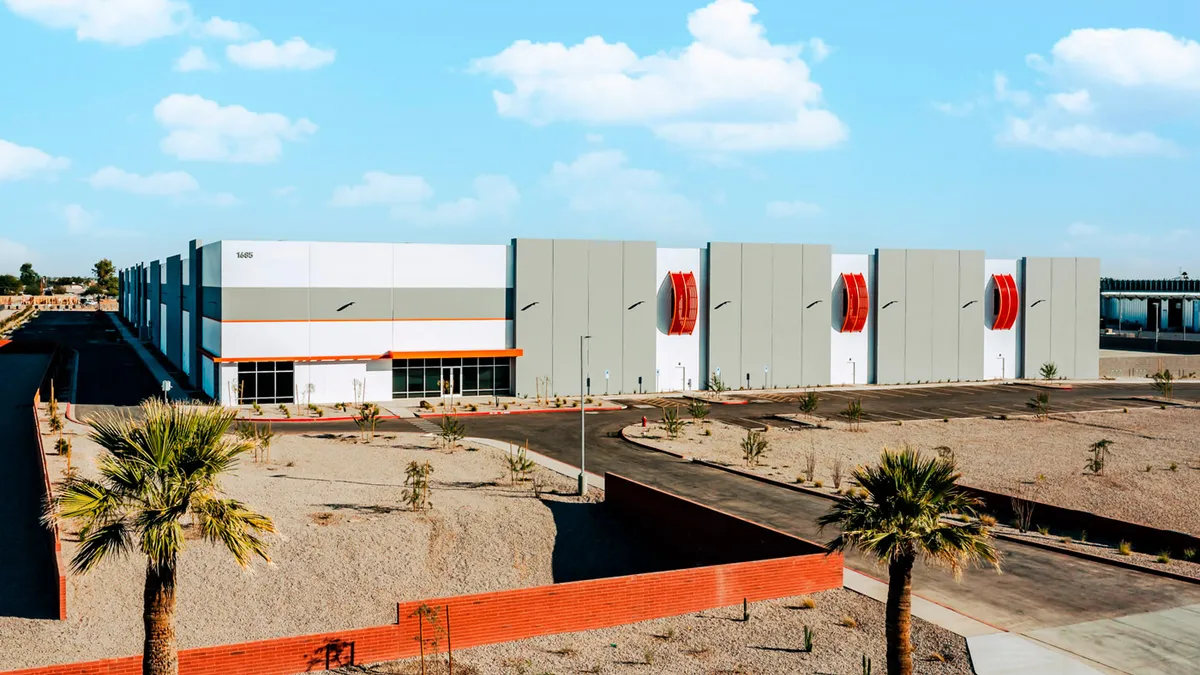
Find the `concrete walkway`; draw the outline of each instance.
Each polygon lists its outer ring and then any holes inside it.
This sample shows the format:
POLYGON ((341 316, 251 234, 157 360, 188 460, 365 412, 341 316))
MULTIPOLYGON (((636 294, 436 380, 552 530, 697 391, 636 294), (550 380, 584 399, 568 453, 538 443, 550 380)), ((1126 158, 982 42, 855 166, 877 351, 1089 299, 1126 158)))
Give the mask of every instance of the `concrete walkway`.
POLYGON ((1200 603, 1177 608, 1027 632, 1027 636, 1066 652, 1085 655, 1113 672, 1132 675, 1180 675, 1200 673, 1200 603))
POLYGON ((165 381, 170 382, 171 388, 167 395, 171 400, 180 401, 186 401, 190 400, 187 392, 147 350, 140 340, 134 337, 120 320, 116 317, 115 313, 105 312, 105 316, 109 319, 121 336, 123 340, 131 346, 139 358, 159 383, 165 381))

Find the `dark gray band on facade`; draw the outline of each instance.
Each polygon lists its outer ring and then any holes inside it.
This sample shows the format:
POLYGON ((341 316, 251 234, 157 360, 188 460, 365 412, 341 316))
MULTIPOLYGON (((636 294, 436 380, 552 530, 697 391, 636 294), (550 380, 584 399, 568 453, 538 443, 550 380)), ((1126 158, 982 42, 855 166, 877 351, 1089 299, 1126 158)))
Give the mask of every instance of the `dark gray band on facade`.
POLYGON ((509 318, 506 312, 509 304, 507 289, 496 288, 221 288, 219 306, 209 302, 215 294, 205 291, 205 316, 225 321, 264 321, 345 320, 500 319, 509 318))

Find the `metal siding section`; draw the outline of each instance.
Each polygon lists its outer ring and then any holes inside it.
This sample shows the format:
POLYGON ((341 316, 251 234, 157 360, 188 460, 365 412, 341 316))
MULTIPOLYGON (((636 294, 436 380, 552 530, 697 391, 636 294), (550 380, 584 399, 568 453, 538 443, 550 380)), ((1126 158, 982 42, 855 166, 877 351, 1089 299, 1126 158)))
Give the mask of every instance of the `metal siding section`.
POLYGON ((927 250, 907 250, 905 264, 905 337, 904 382, 930 381, 932 376, 933 293, 933 274, 934 252, 927 250))
POLYGON ((1076 297, 1075 356, 1074 377, 1078 379, 1095 379, 1099 377, 1099 290, 1100 260, 1096 258, 1077 258, 1075 262, 1076 266, 1076 297))
POLYGON ((985 256, 984 251, 959 251, 958 338, 958 379, 964 381, 984 380, 984 347, 985 325, 984 320, 985 256))
POLYGON ((514 329, 515 347, 524 351, 523 356, 516 357, 515 392, 519 395, 536 396, 538 378, 551 377, 553 370, 553 244, 552 240, 526 239, 514 239, 513 244, 514 286, 514 329))
MULTIPOLYGON (((309 316, 309 291, 308 287, 274 288, 223 287, 218 289, 220 294, 220 321, 286 321, 307 320, 309 316)), ((206 288, 205 297, 206 303, 211 299, 206 288)))
POLYGON ((768 387, 771 373, 764 368, 770 368, 772 351, 772 244, 742 244, 742 274, 740 330, 741 360, 742 369, 739 375, 738 386, 747 386, 747 374, 750 388, 757 389, 768 387))
POLYGON ((875 312, 875 382, 882 384, 904 383, 905 379, 905 321, 907 305, 906 298, 906 251, 893 249, 878 249, 876 253, 876 299, 873 308, 875 312))
POLYGON ((802 384, 804 372, 802 346, 804 306, 803 298, 805 246, 798 244, 780 244, 772 246, 772 277, 771 290, 772 306, 771 339, 771 382, 774 387, 796 386, 802 384))
POLYGON ((1042 364, 1051 360, 1051 313, 1052 267, 1050 258, 1037 258, 1030 257, 1024 259, 1024 267, 1022 297, 1022 312, 1024 317, 1022 372, 1024 378, 1038 378, 1038 371, 1042 364))
MULTIPOLYGON (((654 390, 656 300, 655 296, 656 246, 653 242, 623 242, 623 248, 621 281, 622 287, 623 344, 621 381, 613 380, 621 392, 639 392, 638 377, 642 378, 641 388, 646 391, 654 390)), ((704 373, 697 373, 693 380, 698 383, 704 382, 704 373)))
POLYGON ((800 340, 802 367, 802 380, 798 383, 806 386, 829 384, 831 371, 831 334, 830 327, 832 297, 832 248, 827 245, 803 245, 802 290, 799 298, 802 315, 802 330, 800 340))
POLYGON ((1076 299, 1076 281, 1075 258, 1052 258, 1051 319, 1050 360, 1056 364, 1060 377, 1074 378, 1075 355, 1076 299))
POLYGON ((959 343, 959 317, 961 306, 958 302, 959 294, 959 251, 938 250, 930 252, 933 258, 932 277, 930 355, 930 381, 953 381, 958 379, 959 343))
POLYGON ((624 337, 623 322, 623 291, 621 283, 623 268, 622 259, 623 247, 621 241, 588 241, 587 334, 591 335, 587 363, 591 394, 618 393, 622 381, 623 357, 622 341, 624 337), (609 371, 609 379, 606 392, 605 370, 609 371))
POLYGON ((553 344, 551 394, 574 395, 580 392, 579 374, 580 368, 580 336, 588 334, 588 242, 579 240, 553 240, 552 282, 553 310, 552 330, 553 344))
POLYGON ((709 310, 708 335, 708 369, 711 374, 720 370, 720 376, 727 387, 736 388, 744 385, 741 362, 741 322, 742 304, 741 245, 728 243, 710 243, 708 267, 709 310))
MULTIPOLYGON (((310 287, 308 293, 307 318, 311 320, 353 320, 386 319, 392 318, 393 305, 392 288, 346 288, 310 287)), ((266 294, 275 289, 257 289, 266 294)))

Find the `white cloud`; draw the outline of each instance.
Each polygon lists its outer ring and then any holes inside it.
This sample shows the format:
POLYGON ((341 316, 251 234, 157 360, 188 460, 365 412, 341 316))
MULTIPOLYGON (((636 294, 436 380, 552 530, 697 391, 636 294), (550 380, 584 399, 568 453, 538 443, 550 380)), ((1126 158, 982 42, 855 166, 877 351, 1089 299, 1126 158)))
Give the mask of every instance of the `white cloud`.
POLYGON ((767 217, 778 219, 789 219, 810 217, 822 214, 822 208, 817 204, 796 200, 798 201, 772 201, 767 204, 765 209, 767 217))
POLYGON ((217 17, 213 17, 204 22, 200 28, 201 33, 206 36, 227 41, 238 41, 250 39, 257 35, 256 29, 250 25, 217 17))
POLYGON ((335 189, 330 203, 334 206, 358 206, 378 204, 413 204, 422 202, 430 198, 433 193, 432 189, 423 177, 414 175, 394 175, 376 171, 371 171, 364 174, 363 183, 353 186, 340 186, 335 189))
POLYGON ((0 269, 10 270, 15 270, 19 265, 29 261, 35 257, 31 251, 24 245, 12 240, 0 237, 0 269))
POLYGON ((950 102, 940 102, 936 101, 931 104, 935 110, 947 116, 960 117, 968 115, 975 109, 975 102, 954 103, 950 102))
POLYGON ((154 173, 144 176, 128 172, 113 166, 108 166, 97 172, 87 179, 94 189, 111 189, 141 195, 164 196, 173 196, 199 191, 199 184, 190 174, 180 171, 161 173, 154 173))
MULTIPOLYGON (((565 121, 648 126, 664 140, 700 149, 738 151, 827 148, 847 138, 847 127, 832 113, 822 108, 822 88, 811 80, 809 66, 799 57, 804 44, 774 44, 767 40, 763 26, 754 19, 758 8, 743 0, 718 0, 689 14, 687 24, 694 41, 682 50, 638 56, 627 44, 593 36, 576 45, 517 41, 496 55, 471 61, 472 71, 510 80, 511 92, 493 91, 498 114, 538 124, 565 121)), ((827 53, 810 41, 814 55, 827 53)))
POLYGON ((277 197, 282 197, 287 196, 292 194, 296 191, 296 187, 289 185, 290 186, 285 186, 272 190, 272 194, 277 197))
POLYGON ((174 70, 181 72, 206 71, 214 71, 219 69, 218 64, 210 59, 208 57, 202 48, 194 46, 186 51, 175 63, 174 70))
POLYGON ((1051 51, 1052 61, 1048 63, 1038 55, 1031 55, 1028 60, 1034 67, 1063 75, 1072 75, 1096 81, 1108 82, 1122 87, 1150 87, 1193 92, 1200 91, 1200 43, 1162 31, 1140 28, 1124 29, 1110 28, 1104 29, 1084 28, 1075 30, 1055 44, 1051 51))
POLYGON ((1007 144, 1028 146, 1053 151, 1068 151, 1100 157, 1147 155, 1175 156, 1180 154, 1179 148, 1173 143, 1147 131, 1141 131, 1124 134, 1106 130, 1095 126, 1079 123, 1062 126, 1054 126, 1032 119, 1009 118, 1006 127, 998 136, 998 140, 1007 144))
POLYGON ((820 38, 811 38, 808 43, 809 51, 811 52, 814 63, 819 63, 825 60, 832 52, 832 48, 820 38))
POLYGON ((1048 101, 1053 105, 1062 110, 1068 113, 1075 114, 1086 114, 1093 111, 1093 104, 1089 93, 1086 89, 1083 89, 1072 92, 1065 92, 1053 94, 1048 97, 1048 101))
POLYGON ((585 139, 588 143, 595 144, 603 144, 604 138, 601 134, 593 133, 585 133, 585 139))
POLYGON ((420 223, 451 225, 477 221, 484 218, 499 220, 506 220, 520 201, 520 193, 508 177, 500 175, 482 175, 475 178, 473 184, 475 196, 439 203, 431 207, 421 204, 403 204, 392 207, 392 217, 420 223))
POLYGON ((1005 102, 1022 107, 1027 106, 1031 103, 1032 98, 1028 92, 1010 89, 1008 79, 1006 75, 997 71, 993 77, 993 86, 995 99, 1000 102, 1005 102))
POLYGON ((1096 235, 1100 229, 1097 226, 1079 221, 1071 223, 1068 227, 1068 234, 1073 237, 1090 237, 1096 235))
POLYGON ((255 69, 287 69, 308 70, 318 68, 332 63, 336 56, 336 49, 321 49, 310 45, 302 38, 294 37, 280 45, 270 40, 266 40, 240 45, 230 45, 226 47, 226 57, 232 62, 244 68, 255 69))
POLYGON ((222 192, 211 196, 208 200, 209 203, 215 206, 222 207, 232 207, 240 204, 241 202, 237 197, 229 193, 222 192))
POLYGON ((182 32, 191 20, 190 4, 181 0, 3 0, 9 9, 18 15, 53 28, 74 30, 78 41, 90 40, 122 46, 138 45, 151 40, 182 32))
POLYGON ((681 230, 693 229, 704 221, 701 210, 693 201, 672 190, 666 178, 657 171, 631 167, 625 154, 618 150, 601 150, 582 154, 571 163, 555 162, 546 180, 547 185, 567 198, 568 209, 577 213, 619 217, 625 226, 646 227, 658 230, 668 229, 681 230))
POLYGON ((63 210, 63 214, 67 224, 68 232, 72 234, 83 234, 90 230, 96 219, 95 215, 89 212, 81 206, 77 204, 69 204, 63 210))
POLYGON ((21 146, 0 138, 0 181, 24 179, 31 177, 39 173, 48 173, 64 169, 70 165, 70 161, 65 158, 52 156, 39 149, 26 146, 21 146))
POLYGON ((294 122, 282 114, 252 112, 239 105, 223 106, 197 95, 172 94, 159 102, 154 109, 155 118, 170 132, 160 143, 160 148, 167 154, 182 160, 246 163, 268 163, 277 160, 283 149, 283 141, 298 141, 316 132, 317 126, 304 117, 294 122))

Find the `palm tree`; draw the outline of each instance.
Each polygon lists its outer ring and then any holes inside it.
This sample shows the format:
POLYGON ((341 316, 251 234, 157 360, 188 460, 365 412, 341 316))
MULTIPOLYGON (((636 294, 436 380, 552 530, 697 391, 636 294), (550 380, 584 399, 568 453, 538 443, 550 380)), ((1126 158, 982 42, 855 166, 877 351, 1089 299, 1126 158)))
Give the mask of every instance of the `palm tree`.
POLYGON ((883 450, 879 466, 855 468, 851 477, 862 488, 841 496, 829 512, 818 519, 819 526, 837 525, 843 532, 828 545, 837 552, 853 547, 888 564, 889 582, 886 610, 887 675, 910 675, 913 671, 910 635, 912 570, 916 559, 922 558, 948 566, 957 579, 966 565, 982 561, 993 564, 999 571, 999 555, 991 544, 989 532, 973 517, 980 502, 958 488, 956 482, 960 476, 952 462, 937 458, 926 459, 910 448, 897 452, 883 450), (946 522, 942 516, 953 513, 967 516, 966 524, 946 522))
POLYGON ((239 456, 253 448, 251 443, 226 434, 237 413, 214 406, 178 406, 151 399, 141 403, 139 419, 116 414, 89 421, 91 438, 105 450, 98 460, 99 479, 71 476, 46 511, 46 522, 73 521, 78 525, 78 547, 70 564, 74 574, 86 573, 105 559, 135 552, 147 560, 143 611, 144 637, 142 674, 146 675, 176 675, 178 668, 175 628, 177 562, 184 547, 183 524, 190 523, 206 541, 226 547, 240 566, 247 567, 255 556, 270 561, 261 534, 276 532, 271 520, 236 500, 224 497, 218 481, 233 468, 239 456))

